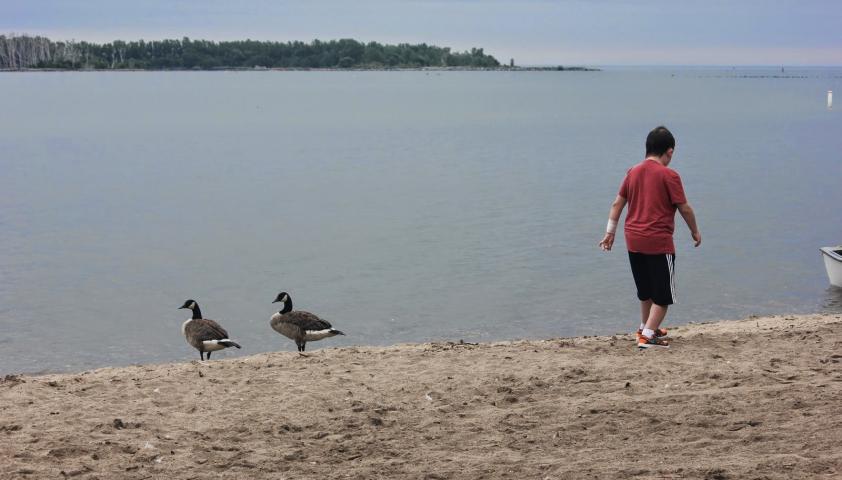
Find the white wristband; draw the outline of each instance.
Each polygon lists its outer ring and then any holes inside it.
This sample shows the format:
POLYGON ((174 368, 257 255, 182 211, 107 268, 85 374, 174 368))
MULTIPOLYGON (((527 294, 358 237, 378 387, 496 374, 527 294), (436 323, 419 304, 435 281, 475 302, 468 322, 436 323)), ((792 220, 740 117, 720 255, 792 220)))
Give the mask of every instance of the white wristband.
POLYGON ((608 233, 613 234, 616 232, 617 226, 617 221, 612 220, 609 218, 606 229, 607 234, 608 233))

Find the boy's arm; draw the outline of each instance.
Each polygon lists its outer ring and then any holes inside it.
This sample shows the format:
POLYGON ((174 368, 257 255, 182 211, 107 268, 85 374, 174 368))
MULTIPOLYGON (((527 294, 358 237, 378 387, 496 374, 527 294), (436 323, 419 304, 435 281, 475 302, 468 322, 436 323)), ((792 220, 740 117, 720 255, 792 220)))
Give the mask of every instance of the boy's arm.
POLYGON ((616 229, 616 225, 625 206, 627 201, 624 197, 618 195, 612 203, 609 213, 609 226, 602 241, 599 242, 599 246, 605 251, 610 251, 614 242, 616 229), (613 229, 610 227, 613 221, 613 229))
POLYGON ((695 215, 693 210, 689 203, 683 203, 676 206, 685 221, 691 232, 695 247, 699 246, 701 242, 701 236, 697 226, 695 215))

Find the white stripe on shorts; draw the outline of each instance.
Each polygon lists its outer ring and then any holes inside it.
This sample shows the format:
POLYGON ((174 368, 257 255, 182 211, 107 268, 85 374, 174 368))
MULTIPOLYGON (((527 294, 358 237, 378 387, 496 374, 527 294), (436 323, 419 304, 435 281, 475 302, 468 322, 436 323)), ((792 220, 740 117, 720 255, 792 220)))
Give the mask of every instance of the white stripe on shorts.
POLYGON ((675 258, 674 254, 666 254, 669 272, 671 295, 673 303, 677 303, 677 298, 675 288, 674 258, 675 258))

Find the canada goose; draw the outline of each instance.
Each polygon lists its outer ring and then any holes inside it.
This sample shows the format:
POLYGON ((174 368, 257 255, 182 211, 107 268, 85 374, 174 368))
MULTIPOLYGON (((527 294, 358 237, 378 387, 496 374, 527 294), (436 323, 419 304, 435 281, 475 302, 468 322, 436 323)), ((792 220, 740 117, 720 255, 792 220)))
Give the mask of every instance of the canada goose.
POLYGON ((293 311, 292 298, 285 292, 280 292, 272 303, 283 302, 283 309, 271 316, 270 326, 279 333, 295 341, 298 348, 299 353, 303 355, 307 341, 314 341, 338 335, 346 335, 342 332, 332 328, 331 324, 311 313, 304 311, 293 311))
POLYGON ((199 351, 201 360, 204 360, 204 353, 207 352, 207 359, 210 359, 211 352, 230 347, 242 348, 239 344, 229 339, 227 331, 221 327, 218 323, 213 320, 202 318, 202 314, 197 302, 191 299, 187 299, 179 309, 188 309, 192 310, 192 317, 182 324, 182 332, 185 336, 188 343, 199 351))

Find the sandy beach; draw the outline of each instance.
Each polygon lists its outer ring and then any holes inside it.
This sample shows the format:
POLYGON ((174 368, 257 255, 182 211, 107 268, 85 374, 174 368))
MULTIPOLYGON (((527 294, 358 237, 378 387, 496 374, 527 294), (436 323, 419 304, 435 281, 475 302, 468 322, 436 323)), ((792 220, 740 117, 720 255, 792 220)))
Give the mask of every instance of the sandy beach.
MULTIPOLYGON (((161 478, 412 478, 416 479, 503 478, 777 479, 842 477, 842 314, 768 317, 683 326, 671 330, 674 345, 668 350, 637 352, 631 335, 524 341, 474 345, 454 343, 315 349, 306 358, 287 352, 211 361, 101 369, 74 374, 8 376, 0 382, 0 478, 156 479, 161 478)), ((185 358, 196 353, 185 346, 185 358)))

